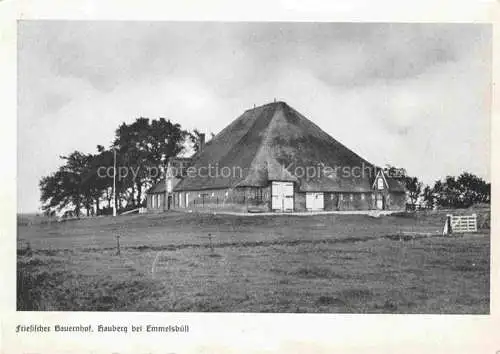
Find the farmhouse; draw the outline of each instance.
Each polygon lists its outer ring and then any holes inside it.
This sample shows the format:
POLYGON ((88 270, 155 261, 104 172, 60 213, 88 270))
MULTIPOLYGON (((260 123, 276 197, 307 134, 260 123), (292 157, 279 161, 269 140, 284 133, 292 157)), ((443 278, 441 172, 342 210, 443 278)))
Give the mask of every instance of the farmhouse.
POLYGON ((177 208, 227 210, 248 212, 269 211, 281 212, 286 211, 379 210, 404 210, 406 200, 406 191, 400 180, 390 176, 337 141, 301 114, 284 102, 272 102, 246 111, 217 135, 190 159, 170 159, 165 178, 147 192, 147 207, 151 212, 177 208))

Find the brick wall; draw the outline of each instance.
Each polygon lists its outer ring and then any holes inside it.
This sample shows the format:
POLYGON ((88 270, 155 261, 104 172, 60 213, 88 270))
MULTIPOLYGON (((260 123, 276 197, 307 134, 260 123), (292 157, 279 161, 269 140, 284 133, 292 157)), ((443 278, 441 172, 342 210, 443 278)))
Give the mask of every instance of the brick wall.
MULTIPOLYGON (((231 189, 218 189, 198 191, 180 192, 174 192, 172 196, 171 209, 195 209, 199 208, 208 209, 238 211, 242 212, 251 211, 271 211, 271 186, 262 188, 246 187, 231 189), (186 193, 188 197, 189 206, 185 207, 186 193)), ((375 193, 352 193, 324 192, 324 211, 331 211, 372 210, 376 209, 375 193)), ((391 193, 383 192, 385 199, 385 210, 405 210, 406 198, 405 193, 391 193)), ((298 187, 294 186, 294 207, 295 211, 306 211, 306 193, 298 191, 298 187)), ((164 194, 159 194, 159 204, 156 208, 152 208, 152 198, 156 198, 157 194, 149 194, 147 197, 147 209, 151 212, 160 212, 164 210, 165 197, 164 194)))
POLYGON ((230 189, 214 189, 198 191, 175 192, 175 202, 172 208, 183 208, 194 209, 201 208, 205 209, 243 211, 255 210, 270 211, 271 200, 270 187, 261 188, 247 187, 230 189), (188 196, 188 206, 185 205, 186 195, 188 196))
POLYGON ((294 187, 294 210, 297 211, 306 211, 306 193, 300 192, 298 190, 298 186, 295 182, 294 187))

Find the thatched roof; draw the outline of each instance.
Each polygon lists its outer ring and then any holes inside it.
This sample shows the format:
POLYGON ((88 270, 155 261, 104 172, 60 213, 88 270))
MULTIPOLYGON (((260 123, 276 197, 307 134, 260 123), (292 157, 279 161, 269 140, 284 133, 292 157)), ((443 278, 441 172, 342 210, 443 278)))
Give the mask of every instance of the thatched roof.
POLYGON ((240 186, 267 186, 270 181, 276 180, 297 182, 300 191, 344 191, 357 192, 370 191, 375 174, 366 173, 362 176, 350 176, 344 173, 342 168, 362 167, 374 169, 373 165, 334 139, 320 128, 284 102, 276 102, 248 110, 213 138, 204 150, 193 156, 192 167, 197 171, 212 165, 212 177, 195 174, 182 179, 174 189, 178 191, 224 188, 232 188, 240 186), (308 167, 321 171, 321 175, 307 176, 299 172, 308 167), (222 176, 223 168, 236 172, 228 176, 222 176), (331 173, 333 169, 337 169, 335 173, 331 173), (218 170, 219 176, 214 176, 218 170))
MULTIPOLYGON (((376 175, 375 174, 375 179, 378 177, 382 177, 385 182, 384 184, 387 186, 387 189, 393 192, 406 192, 406 189, 404 181, 400 178, 391 177, 386 174, 383 169, 378 169, 378 171, 376 175)), ((374 179, 372 187, 375 188, 375 181, 374 179)))
POLYGON ((407 190, 406 189, 403 182, 400 180, 395 178, 387 177, 386 175, 386 180, 388 185, 388 189, 391 191, 396 192, 404 192, 407 190))
MULTIPOLYGON (((163 177, 160 181, 147 190, 146 194, 157 194, 159 193, 164 194, 166 190, 166 183, 164 178, 163 177)), ((181 179, 179 178, 173 178, 172 181, 172 188, 176 188, 174 187, 179 183, 181 179)))

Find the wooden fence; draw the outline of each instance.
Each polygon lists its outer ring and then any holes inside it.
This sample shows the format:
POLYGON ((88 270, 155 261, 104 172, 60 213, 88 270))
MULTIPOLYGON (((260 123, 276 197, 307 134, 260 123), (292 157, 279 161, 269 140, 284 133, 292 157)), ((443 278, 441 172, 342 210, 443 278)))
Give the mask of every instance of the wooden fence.
POLYGON ((467 215, 455 215, 447 214, 447 220, 445 225, 444 234, 458 233, 473 232, 477 232, 477 214, 467 215))

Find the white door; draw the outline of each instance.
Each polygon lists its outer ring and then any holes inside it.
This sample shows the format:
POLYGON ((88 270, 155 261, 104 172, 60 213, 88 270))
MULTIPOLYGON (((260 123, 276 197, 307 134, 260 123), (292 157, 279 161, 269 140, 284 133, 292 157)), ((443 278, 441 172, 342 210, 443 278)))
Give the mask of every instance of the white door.
POLYGON ((293 182, 272 182, 271 188, 272 198, 272 210, 287 211, 285 210, 293 211, 294 207, 294 201, 293 197, 294 193, 293 188, 293 182))
POLYGON ((324 194, 322 193, 306 193, 306 208, 307 210, 316 211, 324 210, 324 194))
POLYGON ((284 210, 289 211, 293 211, 294 209, 294 188, 293 183, 289 182, 291 183, 284 183, 283 186, 284 210))
POLYGON ((376 199, 376 203, 377 209, 382 210, 384 209, 383 196, 382 194, 378 193, 377 194, 376 199))

